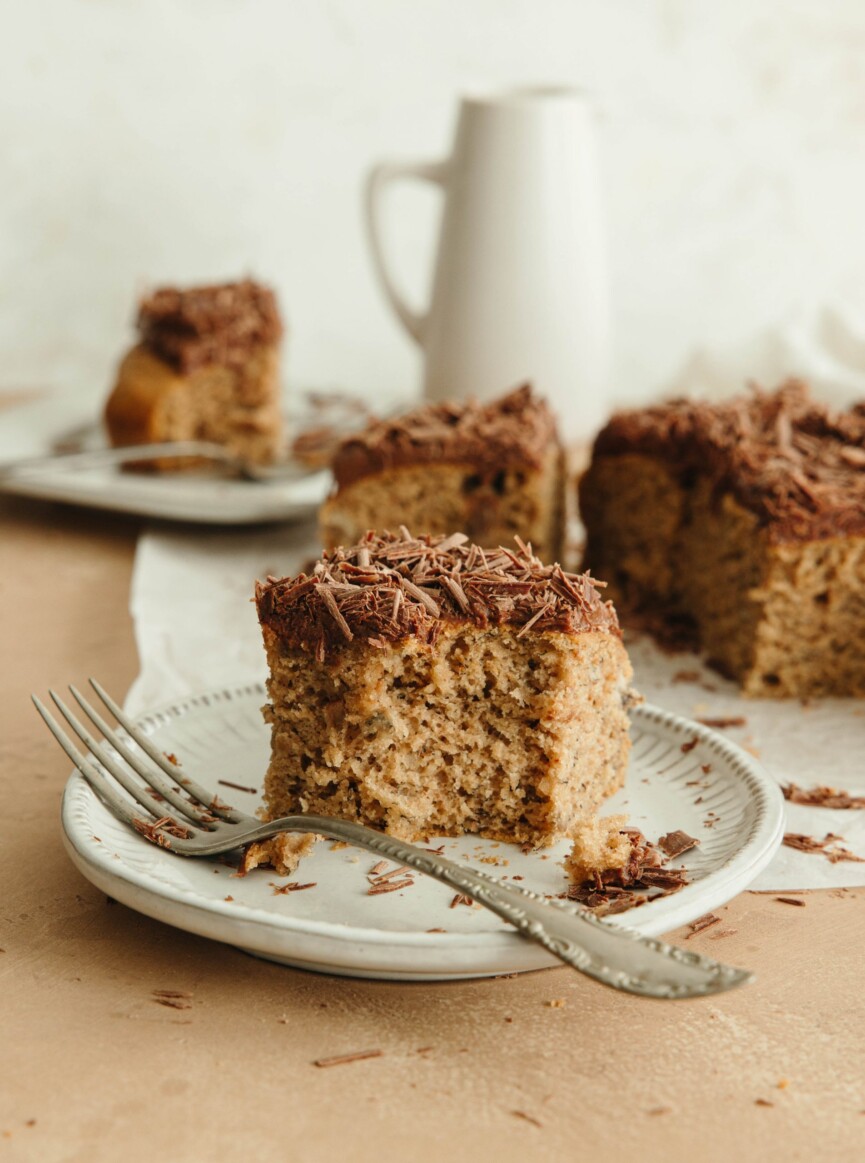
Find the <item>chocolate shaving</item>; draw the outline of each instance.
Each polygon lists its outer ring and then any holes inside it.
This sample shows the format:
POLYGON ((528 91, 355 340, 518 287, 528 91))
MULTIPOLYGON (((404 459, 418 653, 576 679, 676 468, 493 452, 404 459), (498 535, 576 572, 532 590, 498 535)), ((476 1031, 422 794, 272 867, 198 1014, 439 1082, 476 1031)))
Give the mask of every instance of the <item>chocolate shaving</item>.
POLYGON ((154 821, 149 821, 138 818, 133 819, 133 825, 136 831, 150 842, 167 849, 171 847, 170 836, 181 839, 188 839, 191 835, 191 831, 167 815, 154 821))
POLYGON ((229 780, 222 779, 218 779, 217 782, 222 785, 230 787, 234 789, 252 794, 256 794, 258 790, 257 788, 239 784, 229 780))
POLYGON ((273 884, 274 895, 280 895, 310 889, 317 886, 317 882, 299 883, 295 881, 290 881, 280 885, 273 884))
POLYGON ((659 838, 657 845, 665 854, 668 858, 673 859, 699 845, 699 841, 680 830, 676 830, 659 838))
POLYGON ((685 938, 686 940, 720 922, 720 917, 710 913, 699 918, 689 924, 689 932, 685 938))
POLYGON ((187 1010, 192 1008, 192 1004, 191 995, 183 991, 171 990, 152 990, 152 1000, 158 1004, 171 1008, 182 1010, 187 1010))
POLYGON ((682 744, 680 749, 684 753, 688 753, 698 746, 699 740, 696 736, 693 739, 682 744))
POLYGON ((514 1109, 509 1113, 539 1128, 543 1125, 537 1118, 522 1110, 514 1109))
POLYGON ((865 858, 856 855, 839 843, 844 838, 835 834, 829 833, 821 840, 804 834, 786 833, 783 838, 783 845, 808 854, 821 854, 832 863, 847 862, 865 862, 865 858))
POLYGON ((668 867, 666 862, 669 858, 637 829, 628 828, 622 830, 630 838, 631 850, 627 864, 621 867, 596 872, 593 877, 579 884, 571 884, 562 897, 579 903, 601 915, 615 914, 646 903, 652 899, 677 892, 688 883, 688 875, 685 869, 668 867))
POLYGON ((474 903, 473 898, 464 894, 457 893, 452 899, 449 906, 451 909, 461 905, 471 907, 474 903))
POLYGON ((783 896, 776 896, 774 899, 778 902, 793 906, 804 907, 806 906, 806 901, 800 898, 783 896))
POLYGON ((380 1049, 374 1049, 346 1054, 322 1058, 313 1061, 313 1065, 322 1068, 351 1063, 362 1060, 374 1058, 382 1056, 384 1052, 380 1049))
POLYGON ((721 730, 742 727, 747 724, 746 718, 742 716, 729 716, 731 717, 697 718, 698 722, 708 727, 721 730))
POLYGON ((785 799, 793 803, 812 806, 843 810, 865 809, 865 796, 854 796, 845 791, 822 785, 815 786, 808 789, 800 787, 794 783, 783 785, 781 789, 785 799))

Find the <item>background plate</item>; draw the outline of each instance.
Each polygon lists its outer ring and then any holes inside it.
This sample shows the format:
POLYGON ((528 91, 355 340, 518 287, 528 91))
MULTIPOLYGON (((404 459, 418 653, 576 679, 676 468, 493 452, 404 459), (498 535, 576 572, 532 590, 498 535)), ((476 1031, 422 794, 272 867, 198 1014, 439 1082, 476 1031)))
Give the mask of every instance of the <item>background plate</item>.
MULTIPOLYGON (((507 924, 481 907, 449 907, 454 894, 441 884, 419 875, 411 889, 368 897, 366 874, 377 858, 353 847, 334 850, 329 842, 319 843, 292 879, 316 884, 306 891, 278 895, 273 888, 283 882, 267 868, 240 879, 218 861, 180 858, 157 848, 113 818, 76 771, 67 784, 61 811, 66 848, 79 870, 100 889, 138 911, 175 926, 293 966, 346 975, 412 980, 476 977, 538 969, 559 963, 540 947, 519 937, 507 924)), ((692 883, 678 893, 617 915, 615 922, 649 935, 661 934, 716 908, 744 889, 769 860, 782 840, 783 803, 779 788, 752 757, 708 728, 647 705, 632 712, 633 749, 625 788, 607 803, 609 812, 623 811, 650 839, 679 828, 700 839, 700 846, 673 863, 688 867, 692 883), (696 745, 683 752, 682 744, 696 739, 696 745)), ((257 684, 188 698, 137 720, 160 747, 179 756, 188 774, 247 812, 256 809, 260 797, 218 784, 220 777, 248 786, 260 786, 269 756, 269 730, 260 717, 265 688, 257 684)), ((555 895, 567 887, 561 863, 568 843, 527 855, 512 845, 464 837, 442 840, 447 856, 473 863, 503 879, 520 875, 523 887, 555 895)))

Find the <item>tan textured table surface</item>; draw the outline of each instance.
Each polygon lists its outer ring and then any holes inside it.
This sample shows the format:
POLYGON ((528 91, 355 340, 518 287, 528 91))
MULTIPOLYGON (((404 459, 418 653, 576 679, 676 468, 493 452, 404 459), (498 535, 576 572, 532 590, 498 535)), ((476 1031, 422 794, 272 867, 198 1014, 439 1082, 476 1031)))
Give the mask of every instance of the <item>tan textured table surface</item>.
POLYGON ((295 972, 167 927, 107 901, 72 868, 61 847, 57 812, 68 765, 29 706, 29 693, 98 675, 111 689, 124 692, 137 670, 127 600, 137 526, 133 521, 9 499, 0 503, 2 687, 0 694, 2 914, 0 977, 0 1163, 6 1160, 204 1160, 240 1157, 268 1160, 601 1160, 865 1160, 865 892, 811 893, 803 909, 747 892, 722 911, 723 926, 691 938, 691 945, 758 971, 754 986, 714 1001, 664 1005, 617 996, 563 968, 508 979, 429 985, 362 982, 295 972), (321 1069, 312 1064, 319 1057, 380 1048, 382 1057, 321 1069), (152 1000, 159 988, 189 992, 192 1008, 176 1011, 152 1000))

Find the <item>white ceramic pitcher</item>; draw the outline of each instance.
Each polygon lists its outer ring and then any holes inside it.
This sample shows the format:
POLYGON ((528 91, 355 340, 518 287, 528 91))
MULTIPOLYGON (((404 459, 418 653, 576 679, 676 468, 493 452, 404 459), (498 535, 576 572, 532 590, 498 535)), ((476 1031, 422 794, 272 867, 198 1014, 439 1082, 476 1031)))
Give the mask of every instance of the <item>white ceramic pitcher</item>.
POLYGON ((550 400, 569 439, 587 438, 598 428, 608 412, 607 392, 609 325, 605 256, 590 103, 582 92, 559 88, 515 90, 462 99, 451 158, 438 163, 377 165, 370 173, 367 186, 367 215, 373 259, 385 293, 400 320, 424 351, 424 394, 431 399, 478 397, 486 400, 528 380, 550 400), (390 276, 383 254, 380 225, 382 195, 391 182, 407 178, 429 181, 442 187, 445 198, 429 311, 419 315, 408 306, 390 276))

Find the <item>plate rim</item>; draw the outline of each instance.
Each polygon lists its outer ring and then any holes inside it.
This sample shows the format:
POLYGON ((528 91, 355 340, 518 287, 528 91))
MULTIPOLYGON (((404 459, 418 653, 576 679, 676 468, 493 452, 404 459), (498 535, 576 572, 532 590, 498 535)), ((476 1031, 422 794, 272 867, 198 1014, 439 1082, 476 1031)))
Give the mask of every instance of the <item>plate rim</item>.
MULTIPOLYGON (((249 946, 217 930, 252 925, 260 935, 310 937, 344 949, 350 944, 431 952, 500 954, 527 946, 517 932, 499 928, 466 933, 430 933, 423 931, 375 928, 269 912, 252 904, 209 897, 184 884, 166 882, 113 856, 104 845, 90 843, 92 836, 83 836, 73 815, 82 794, 93 795, 99 810, 107 812, 78 771, 73 770, 64 787, 60 812, 64 846, 72 862, 86 878, 111 895, 133 909, 176 927, 268 956, 273 943, 264 939, 249 946), (211 921, 195 928, 164 918, 166 905, 211 921), (141 896, 155 908, 142 908, 141 896)), ((783 796, 779 785, 756 758, 713 729, 647 702, 630 709, 633 725, 663 728, 667 732, 703 742, 728 763, 731 774, 741 782, 757 811, 743 844, 707 876, 676 893, 616 915, 612 923, 653 937, 673 930, 693 917, 692 897, 700 895, 702 911, 711 911, 740 893, 770 861, 782 841, 784 822, 783 796)), ((152 710, 131 716, 148 733, 197 708, 217 702, 267 696, 263 682, 252 681, 176 698, 152 710)), ((345 969, 279 956, 286 963, 361 976, 380 976, 384 974, 345 969)), ((538 946, 536 958, 528 968, 538 968, 559 963, 538 946)), ((453 977, 481 976, 515 971, 507 968, 466 973, 455 966, 453 977)), ((421 971, 404 973, 406 978, 440 978, 449 974, 421 971)), ((163 853, 164 860, 176 859, 175 854, 163 853)))

